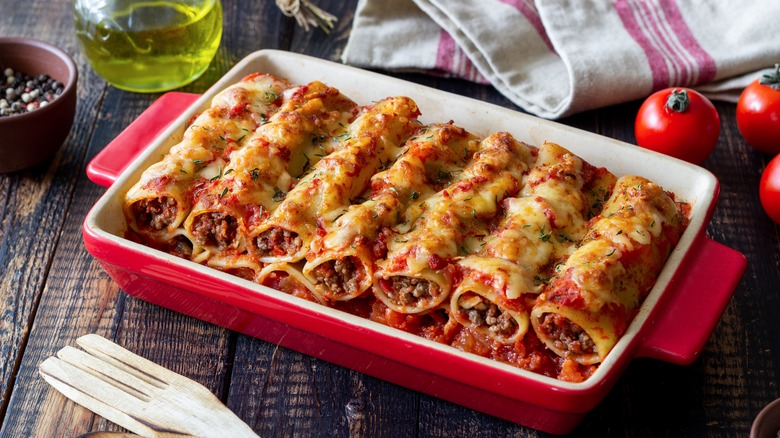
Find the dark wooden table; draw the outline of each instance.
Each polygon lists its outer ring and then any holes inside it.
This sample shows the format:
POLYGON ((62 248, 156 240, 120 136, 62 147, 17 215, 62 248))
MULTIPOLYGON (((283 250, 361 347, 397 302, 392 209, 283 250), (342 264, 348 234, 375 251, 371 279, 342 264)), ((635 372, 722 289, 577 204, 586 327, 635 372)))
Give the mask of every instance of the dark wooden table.
MULTIPOLYGON (((0 36, 33 36, 58 45, 74 57, 80 70, 78 112, 70 135, 56 158, 30 170, 0 176, 0 437, 72 437, 88 431, 119 430, 116 426, 64 398, 39 377, 37 367, 44 359, 85 333, 99 333, 139 354, 204 384, 262 436, 535 436, 544 434, 373 378, 140 301, 123 293, 84 248, 80 228, 86 213, 105 190, 86 179, 85 166, 111 140, 159 96, 124 92, 109 86, 93 72, 79 50, 73 34, 70 1, 0 0, 0 36)), ((751 150, 737 132, 734 104, 717 103, 723 127, 716 151, 703 165, 719 178, 722 189, 719 203, 707 232, 710 237, 745 254, 750 265, 701 357, 688 367, 647 360, 634 360, 605 400, 588 415, 575 434, 585 436, 746 436, 757 412, 780 394, 777 382, 780 375, 780 229, 762 213, 757 191, 760 174, 770 157, 751 150)), ((282 49, 334 60, 339 60, 351 27, 356 1, 321 1, 317 3, 341 18, 333 33, 304 32, 280 13, 272 1, 223 0, 225 31, 218 55, 205 75, 182 91, 202 92, 246 54, 262 48, 282 49)), ((639 101, 580 114, 561 122, 633 143, 633 121, 639 101)), ((402 78, 502 105, 514 107, 492 88, 459 81, 409 74, 402 78)))

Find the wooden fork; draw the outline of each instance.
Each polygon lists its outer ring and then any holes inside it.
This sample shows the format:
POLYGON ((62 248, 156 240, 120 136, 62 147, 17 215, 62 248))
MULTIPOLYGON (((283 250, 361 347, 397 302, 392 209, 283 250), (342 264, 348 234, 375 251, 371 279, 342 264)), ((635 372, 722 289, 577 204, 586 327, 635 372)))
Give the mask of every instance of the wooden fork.
POLYGON ((40 364, 39 371, 45 380, 71 400, 117 424, 143 437, 178 437, 185 436, 208 437, 258 437, 255 433, 204 386, 137 355, 98 335, 88 334, 77 339, 77 344, 87 352, 67 346, 40 364))

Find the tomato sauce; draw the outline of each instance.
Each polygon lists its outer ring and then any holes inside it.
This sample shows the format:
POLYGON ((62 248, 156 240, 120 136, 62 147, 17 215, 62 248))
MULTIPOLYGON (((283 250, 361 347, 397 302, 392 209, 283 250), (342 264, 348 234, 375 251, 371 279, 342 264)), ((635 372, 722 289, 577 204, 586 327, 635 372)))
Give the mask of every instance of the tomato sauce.
POLYGON ((366 296, 348 301, 330 303, 331 307, 437 342, 451 346, 461 351, 477 355, 550 377, 569 382, 582 382, 592 375, 598 367, 597 365, 581 365, 573 360, 558 357, 541 342, 533 331, 529 330, 520 340, 510 345, 504 345, 476 331, 461 325, 451 318, 448 312, 441 308, 425 314, 405 314, 394 311, 368 293, 366 296))

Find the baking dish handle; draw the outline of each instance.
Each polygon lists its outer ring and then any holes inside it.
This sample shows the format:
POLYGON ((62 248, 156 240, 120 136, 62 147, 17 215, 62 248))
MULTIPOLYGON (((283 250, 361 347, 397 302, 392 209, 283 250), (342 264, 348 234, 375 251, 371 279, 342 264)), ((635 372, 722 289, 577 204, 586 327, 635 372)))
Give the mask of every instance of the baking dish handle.
POLYGON ((747 265, 745 256, 739 252, 702 236, 683 262, 679 273, 670 285, 671 289, 656 318, 649 320, 645 336, 642 337, 635 357, 647 357, 682 365, 690 364, 697 358, 713 331, 743 275, 747 265))
POLYGON ((191 105, 199 98, 199 94, 176 92, 170 92, 164 94, 154 102, 135 120, 89 162, 86 173, 89 179, 99 185, 106 187, 110 187, 124 169, 162 132, 191 105))

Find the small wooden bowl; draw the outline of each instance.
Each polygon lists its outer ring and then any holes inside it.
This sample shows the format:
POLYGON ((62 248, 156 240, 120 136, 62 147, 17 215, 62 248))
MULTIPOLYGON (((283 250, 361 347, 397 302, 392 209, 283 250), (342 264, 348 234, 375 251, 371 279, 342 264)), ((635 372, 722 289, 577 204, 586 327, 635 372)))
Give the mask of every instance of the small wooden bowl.
POLYGON ((752 425, 750 433, 750 438, 774 438, 778 436, 780 429, 780 399, 776 399, 765 407, 756 417, 752 425))
MULTIPOLYGON (((34 76, 45 74, 62 83, 65 87, 61 95, 43 107, 27 113, 5 116, 0 116, 0 173, 10 172, 31 167, 53 156, 59 149, 68 135, 73 123, 76 109, 78 72, 75 64, 71 57, 60 49, 42 41, 26 38, 2 37, 0 41, 0 73, 7 68, 34 76)), ((1 83, 0 89, 3 93, 0 97, 4 97, 6 83, 1 83)), ((1 74, 3 81, 5 76, 1 74)))

